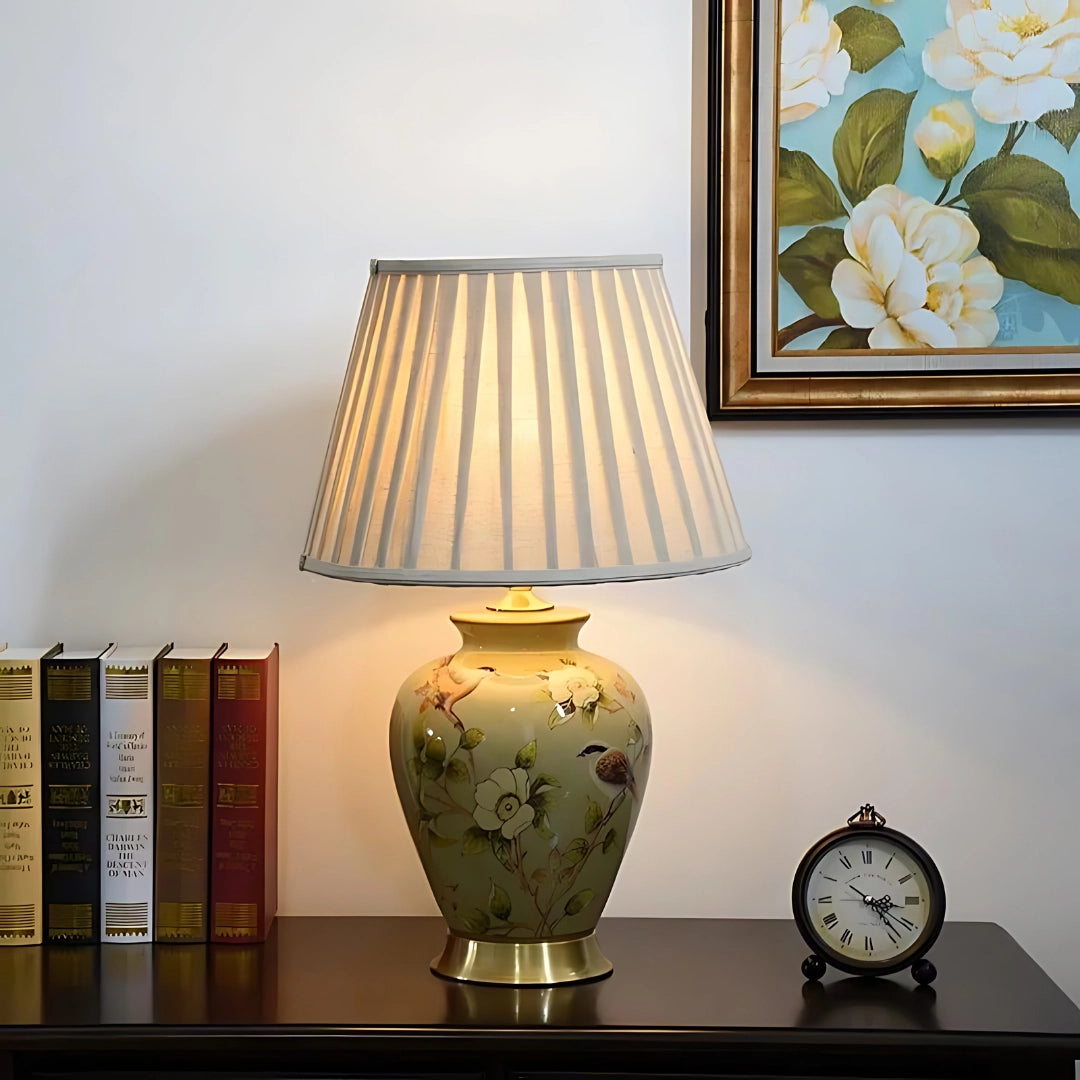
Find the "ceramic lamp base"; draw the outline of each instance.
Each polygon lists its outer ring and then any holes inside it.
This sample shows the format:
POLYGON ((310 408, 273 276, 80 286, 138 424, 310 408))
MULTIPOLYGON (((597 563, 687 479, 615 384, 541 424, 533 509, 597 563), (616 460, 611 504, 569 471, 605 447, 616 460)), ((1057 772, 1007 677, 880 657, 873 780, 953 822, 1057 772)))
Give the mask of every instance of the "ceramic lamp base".
POLYGON ((545 986, 586 981, 606 976, 613 971, 612 965, 601 951, 594 932, 568 939, 520 943, 476 940, 450 933, 443 953, 432 961, 431 968, 436 974, 459 981, 521 986, 545 986))
POLYGON ((554 607, 517 588, 492 608, 451 615, 463 638, 460 650, 425 663, 403 682, 391 717, 390 750, 395 782, 412 838, 450 934, 445 952, 432 965, 436 973, 458 981, 519 985, 555 985, 599 978, 612 970, 593 937, 633 830, 648 776, 652 736, 648 710, 639 685, 618 664, 581 649, 576 637, 589 614, 574 608, 554 607))

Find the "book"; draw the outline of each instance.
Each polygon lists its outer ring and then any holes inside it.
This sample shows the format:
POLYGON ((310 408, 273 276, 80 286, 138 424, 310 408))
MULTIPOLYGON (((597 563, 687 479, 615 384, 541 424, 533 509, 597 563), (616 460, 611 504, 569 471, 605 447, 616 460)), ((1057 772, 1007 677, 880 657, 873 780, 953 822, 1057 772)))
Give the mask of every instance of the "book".
POLYGON ((209 927, 210 738, 214 659, 226 646, 214 648, 173 649, 157 661, 157 744, 155 897, 156 901, 155 939, 159 942, 206 943, 209 927))
POLYGON ((265 940, 277 910, 277 809, 278 646, 250 648, 230 646, 214 660, 215 678, 212 724, 212 770, 213 802, 211 832, 211 941, 246 944, 265 940))
POLYGON ((44 935, 47 942, 84 944, 100 940, 100 696, 99 662, 112 649, 65 650, 44 661, 45 692, 42 698, 43 783, 47 794, 43 816, 43 883, 44 935))
POLYGON ((39 944, 43 941, 42 882, 42 802, 41 681, 42 661, 60 651, 60 644, 49 648, 9 649, 0 652, 0 843, 0 945, 39 944))
POLYGON ((100 663, 101 714, 100 737, 100 769, 101 781, 100 828, 101 905, 103 916, 103 941, 111 943, 144 943, 153 941, 154 873, 154 664, 169 646, 117 646, 100 663))

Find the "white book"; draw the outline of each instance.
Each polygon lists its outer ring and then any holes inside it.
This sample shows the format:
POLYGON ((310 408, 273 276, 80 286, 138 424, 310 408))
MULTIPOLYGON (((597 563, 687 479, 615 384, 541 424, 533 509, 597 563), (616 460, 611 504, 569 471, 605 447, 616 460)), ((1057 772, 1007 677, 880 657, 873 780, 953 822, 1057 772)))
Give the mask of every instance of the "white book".
POLYGON ((159 646, 117 646, 101 663, 101 899, 103 915, 102 943, 144 943, 153 941, 154 823, 154 663, 169 647, 159 646))
POLYGON ((58 650, 59 646, 48 648, 0 648, 0 945, 39 944, 43 941, 42 883, 43 879, 41 684, 42 659, 58 650))

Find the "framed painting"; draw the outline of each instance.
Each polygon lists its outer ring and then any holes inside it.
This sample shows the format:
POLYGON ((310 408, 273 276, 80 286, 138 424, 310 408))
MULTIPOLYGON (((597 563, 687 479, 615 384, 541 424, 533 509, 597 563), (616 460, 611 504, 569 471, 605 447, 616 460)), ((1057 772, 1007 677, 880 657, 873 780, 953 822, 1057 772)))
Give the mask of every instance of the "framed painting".
POLYGON ((922 414, 1059 413, 1080 410, 1080 83, 1080 0, 710 0, 709 76, 707 384, 710 416, 726 417, 922 414))

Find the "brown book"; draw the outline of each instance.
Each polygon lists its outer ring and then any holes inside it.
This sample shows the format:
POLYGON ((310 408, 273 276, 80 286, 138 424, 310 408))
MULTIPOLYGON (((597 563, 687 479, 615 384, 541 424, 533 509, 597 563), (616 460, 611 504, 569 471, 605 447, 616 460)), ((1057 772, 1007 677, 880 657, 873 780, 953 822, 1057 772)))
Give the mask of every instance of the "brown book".
POLYGON ((156 780, 155 939, 159 942, 206 943, 209 925, 209 865, 211 709, 214 659, 226 648, 223 644, 216 648, 173 649, 157 661, 156 780))
POLYGON ((212 726, 211 918, 210 941, 246 944, 265 941, 277 909, 278 645, 271 647, 230 647, 216 658, 212 726))

